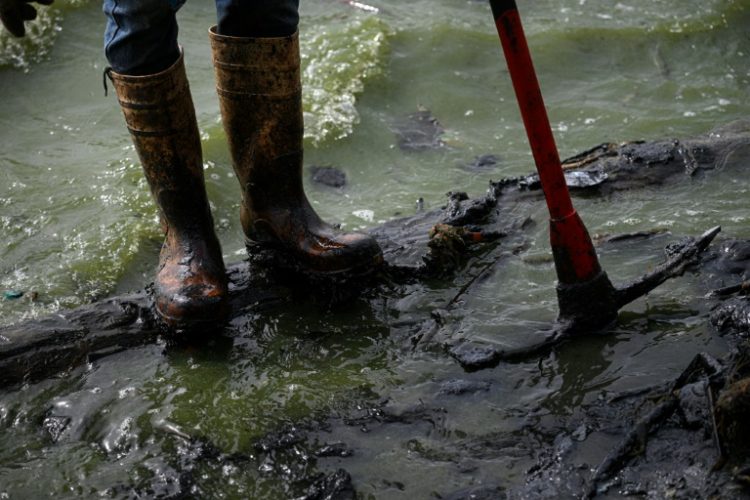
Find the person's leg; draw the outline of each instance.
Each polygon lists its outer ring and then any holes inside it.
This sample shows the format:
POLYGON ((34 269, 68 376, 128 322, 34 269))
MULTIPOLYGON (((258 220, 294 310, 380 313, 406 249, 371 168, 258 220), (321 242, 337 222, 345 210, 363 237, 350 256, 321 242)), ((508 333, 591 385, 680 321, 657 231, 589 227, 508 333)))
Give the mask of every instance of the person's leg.
POLYGON ((298 9, 300 0, 216 0, 218 22, 217 27, 217 33, 225 36, 242 37, 283 37, 290 36, 296 32, 299 20, 298 9))
POLYGON ((200 138, 182 56, 176 42, 177 28, 174 13, 179 6, 170 5, 169 0, 106 0, 104 9, 108 16, 106 53, 112 67, 108 74, 113 84, 129 130, 161 217, 166 236, 161 252, 154 287, 155 310, 168 326, 180 329, 188 329, 207 324, 213 325, 225 315, 227 306, 227 282, 220 245, 216 237, 205 189, 200 138))
POLYGON ((179 58, 179 48, 177 42, 178 27, 175 14, 185 0, 104 0, 103 10, 107 18, 104 40, 105 53, 110 65, 115 72, 134 76, 158 73, 170 67, 179 58))
POLYGON ((367 272, 382 262, 382 252, 373 238, 359 233, 345 233, 322 221, 312 208, 304 192, 302 179, 303 143, 303 119, 301 99, 300 60, 297 32, 297 1, 285 0, 217 0, 220 25, 211 28, 210 35, 222 117, 235 171, 242 187, 241 223, 249 244, 264 244, 284 250, 294 262, 309 271, 324 273, 352 272, 367 272), (239 9, 243 14, 230 20, 232 9, 239 9))

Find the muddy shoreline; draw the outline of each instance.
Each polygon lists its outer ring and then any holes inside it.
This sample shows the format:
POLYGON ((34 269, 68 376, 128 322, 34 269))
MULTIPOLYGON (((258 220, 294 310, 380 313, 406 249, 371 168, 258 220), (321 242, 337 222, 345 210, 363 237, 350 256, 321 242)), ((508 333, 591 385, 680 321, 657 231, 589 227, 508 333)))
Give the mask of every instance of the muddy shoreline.
MULTIPOLYGON (((450 454, 451 459, 470 462, 472 453, 528 453, 537 464, 528 470, 524 486, 487 485, 475 490, 460 490, 441 498, 554 498, 622 494, 684 497, 745 496, 747 450, 725 445, 734 436, 743 436, 744 388, 749 309, 746 293, 750 261, 750 242, 724 238, 691 263, 690 270, 698 276, 710 314, 704 319, 736 349, 721 360, 700 360, 678 380, 662 380, 636 394, 614 394, 576 410, 568 422, 541 430, 530 427, 511 443, 507 437, 470 443, 450 454), (543 446, 529 437, 540 431, 545 435, 543 446), (602 442, 610 451, 602 456, 602 442)), ((505 260, 523 252, 528 244, 527 230, 538 221, 516 216, 518 206, 542 201, 537 177, 530 175, 491 183, 486 196, 474 200, 460 192, 450 193, 445 208, 392 221, 369 231, 382 245, 388 266, 367 280, 312 285, 324 289, 317 306, 336 309, 355 296, 375 307, 385 297, 399 297, 410 284, 446 276, 458 277, 452 298, 430 311, 415 311, 410 320, 388 325, 391 334, 405 349, 442 351, 472 372, 463 380, 448 381, 434 399, 405 407, 365 398, 366 404, 278 431, 260 442, 253 458, 228 455, 197 436, 177 435, 195 461, 213 466, 245 460, 254 465, 268 459, 281 470, 291 470, 290 484, 304 485, 309 498, 353 498, 354 489, 346 471, 347 451, 367 443, 367 436, 350 445, 351 429, 367 428, 371 440, 390 426, 427 427, 462 399, 479 397, 493 381, 481 378, 482 369, 498 365, 497 348, 457 335, 451 325, 452 309, 461 307, 461 297, 505 260), (309 459, 301 466, 298 449, 305 449, 309 459)), ((0 385, 9 388, 67 372, 86 362, 105 362, 108 355, 159 340, 162 336, 152 314, 148 290, 116 297, 44 318, 0 329, 0 385)), ((722 127, 704 136, 689 139, 600 145, 566 161, 566 176, 574 196, 605 197, 615 192, 695 179, 723 166, 728 156, 750 145, 750 124, 743 122, 722 127)), ((260 254, 228 268, 231 283, 232 325, 242 325, 248 316, 303 298, 310 282, 301 283, 298 275, 275 264, 273 255, 260 254)), ((658 235, 640 234, 606 238, 602 244, 625 245, 658 235)), ((439 453, 414 442, 415 454, 439 453)), ((174 492, 188 493, 190 473, 174 492)), ((575 344, 586 343, 587 336, 569 340, 575 344)))

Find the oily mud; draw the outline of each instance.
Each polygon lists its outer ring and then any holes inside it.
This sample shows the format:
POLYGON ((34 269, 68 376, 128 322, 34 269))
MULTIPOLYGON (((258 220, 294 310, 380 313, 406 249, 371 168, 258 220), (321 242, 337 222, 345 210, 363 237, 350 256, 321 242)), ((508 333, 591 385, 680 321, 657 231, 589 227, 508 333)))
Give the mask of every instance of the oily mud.
POLYGON ((398 146, 402 151, 409 152, 419 152, 438 149, 445 148, 446 144, 443 139, 445 129, 431 111, 426 109, 419 109, 419 110, 406 116, 401 118, 392 124, 392 129, 397 139, 398 146))
MULTIPOLYGON (((188 342, 170 345, 154 320, 148 291, 115 297, 57 315, 0 329, 0 380, 6 389, 83 369, 86 363, 106 364, 112 355, 151 344, 172 357, 186 350, 210 351, 220 358, 232 347, 233 337, 253 337, 258 317, 305 298, 311 285, 323 291, 312 306, 341 311, 353 300, 398 348, 413 352, 437 352, 466 364, 465 375, 436 381, 432 396, 413 400, 363 389, 354 391, 324 413, 281 424, 244 453, 226 451, 201 433, 164 426, 160 429, 172 452, 128 484, 112 484, 110 494, 179 497, 210 494, 222 470, 255 470, 272 477, 287 496, 309 498, 354 498, 360 463, 391 439, 400 438, 415 459, 439 463, 458 474, 483 478, 483 485, 427 492, 437 498, 519 498, 642 495, 679 497, 743 496, 747 473, 746 450, 733 445, 745 432, 746 392, 747 282, 748 242, 728 239, 713 244, 684 269, 696 276, 706 297, 705 318, 734 350, 720 359, 700 355, 679 378, 658 380, 638 391, 602 394, 600 398, 574 406, 569 418, 555 418, 543 407, 522 410, 509 428, 438 442, 428 437, 429 431, 446 432, 452 414, 499 391, 504 382, 482 367, 498 365, 497 346, 458 334, 453 319, 462 307, 462 298, 510 259, 528 249, 529 230, 541 222, 519 215, 525 206, 542 202, 535 174, 491 183, 486 196, 474 200, 459 191, 450 194, 445 208, 386 223, 371 230, 384 250, 387 265, 372 276, 336 283, 301 282, 298 273, 274 265, 274 256, 259 254, 230 267, 232 314, 230 325, 206 345, 188 342), (402 300, 428 282, 448 282, 448 298, 427 309, 407 310, 394 322, 384 310, 384 302, 402 300), (510 484, 493 482, 491 471, 499 464, 524 471, 525 476, 510 484), (454 353, 460 347, 492 360, 473 362, 454 353)), ((723 167, 728 157, 750 146, 750 125, 735 123, 694 139, 602 145, 566 161, 572 191, 580 196, 599 197, 620 191, 689 180, 723 167)), ((543 373, 551 352, 563 364, 572 351, 598 352, 612 340, 604 334, 570 337, 564 346, 533 353, 543 373)), ((39 423, 40 430, 53 445, 76 428, 76 419, 58 408, 50 410, 39 423)), ((657 237, 665 245, 677 239, 663 234, 640 234, 607 237, 602 245, 627 246, 657 237)), ((378 487, 402 491, 406 486, 396 480, 378 487)))

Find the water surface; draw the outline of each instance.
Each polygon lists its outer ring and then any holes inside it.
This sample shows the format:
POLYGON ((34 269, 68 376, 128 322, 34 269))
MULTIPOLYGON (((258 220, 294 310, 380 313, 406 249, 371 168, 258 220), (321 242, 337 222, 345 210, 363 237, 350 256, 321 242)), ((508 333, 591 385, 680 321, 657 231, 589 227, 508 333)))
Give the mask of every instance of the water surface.
MULTIPOLYGON (((280 498, 300 495, 311 473, 346 467, 363 497, 425 498, 482 483, 519 484, 533 457, 527 452, 540 437, 522 434, 531 421, 545 434, 602 391, 624 390, 674 375, 699 351, 722 353, 725 346, 706 326, 694 276, 688 274, 626 308, 610 337, 582 339, 540 359, 467 375, 443 352, 405 350, 388 325, 445 303, 457 283, 433 283, 374 311, 361 301, 331 313, 308 304, 260 313, 245 324, 232 326, 212 349, 165 353, 161 344, 111 356, 54 379, 0 394, 0 497, 33 498, 48 494, 64 497, 103 495, 122 497, 161 486, 164 493, 175 492, 186 475, 200 496, 280 498), (255 441, 289 423, 332 421, 330 432, 319 431, 321 441, 344 441, 354 448, 352 457, 302 460, 259 452, 255 441), (371 427, 344 424, 344 418, 387 400, 392 408, 447 407, 429 421, 371 427), (444 382, 456 379, 487 383, 488 388, 460 399, 439 394, 444 382), (217 460, 183 437, 198 438, 237 460, 217 460)), ((306 165, 333 165, 345 170, 349 183, 343 190, 306 185, 319 214, 348 228, 366 228, 414 211, 417 198, 429 209, 443 205, 446 191, 458 188, 478 197, 489 180, 531 172, 533 166, 487 3, 467 0, 370 1, 379 12, 368 12, 334 0, 303 1, 301 26, 306 132, 306 165), (445 129, 445 148, 418 153, 399 150, 393 124, 419 109, 429 109, 445 129), (462 165, 485 153, 499 157, 496 168, 467 170, 462 165)), ((143 286, 150 279, 161 241, 156 214, 113 94, 103 96, 102 16, 98 2, 62 1, 43 12, 28 39, 19 42, 0 31, 0 238, 0 290, 26 291, 25 299, 0 301, 0 324, 14 323, 143 286)), ((562 157, 604 142, 691 136, 748 115, 750 84, 750 4, 745 0, 633 1, 540 0, 518 1, 562 157)), ((739 156, 706 177, 673 185, 575 201, 592 234, 668 229, 676 238, 721 224, 726 235, 748 238, 747 179, 742 170, 748 159, 739 156)), ((467 296, 452 325, 461 335, 499 344, 515 344, 554 320, 556 307, 544 207, 523 207, 538 223, 526 252, 506 262, 467 296)), ((179 13, 181 37, 201 131, 207 184, 226 261, 240 261, 245 253, 238 221, 239 195, 219 119, 206 30, 215 17, 209 2, 191 1, 179 13)), ((640 248, 602 248, 601 260, 615 282, 634 277, 660 261, 666 238, 647 242, 640 248)))

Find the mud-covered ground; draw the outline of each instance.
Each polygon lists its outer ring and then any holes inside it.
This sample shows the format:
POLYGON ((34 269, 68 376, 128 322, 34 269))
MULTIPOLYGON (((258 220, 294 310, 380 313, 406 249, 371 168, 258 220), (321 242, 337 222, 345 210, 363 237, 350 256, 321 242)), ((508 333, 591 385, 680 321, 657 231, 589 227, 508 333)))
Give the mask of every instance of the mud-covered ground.
MULTIPOLYGON (((435 381, 431 398, 385 397, 365 389, 348 395, 326 412, 283 425, 256 442, 251 453, 228 453, 205 437, 173 429, 176 452, 165 458, 159 474, 136 484, 112 485, 110 495, 190 497, 206 492, 205 475, 228 468, 260 470, 276 478, 291 498, 355 498, 357 488, 349 473, 352 455, 359 457, 355 469, 392 440, 405 440, 410 455, 439 463, 467 476, 478 474, 477 486, 452 492, 425 491, 424 498, 557 498, 566 497, 735 498, 748 496, 747 418, 750 407, 747 338, 750 331, 750 304, 746 295, 750 258, 750 242, 720 236, 707 251, 692 257, 689 268, 706 297, 701 318, 732 347, 725 357, 698 356, 680 377, 663 379, 625 393, 602 392, 596 400, 575 405, 567 418, 560 418, 542 408, 520 411, 506 432, 481 433, 440 443, 424 436, 449 431, 444 425, 449 416, 495 393, 506 381, 495 378, 503 371, 482 370, 506 362, 503 350, 455 327, 454 316, 462 310, 462 298, 508 259, 528 248, 528 229, 539 223, 523 215, 524 204, 542 202, 538 177, 530 175, 491 183, 486 196, 473 200, 458 190, 449 194, 445 208, 392 221, 370 230, 384 249, 387 265, 372 276, 333 282, 309 281, 262 252, 230 268, 232 312, 229 331, 240 338, 252 337, 256 317, 297 300, 335 313, 355 297, 385 328, 394 346, 405 351, 440 353, 466 368, 462 377, 435 381), (448 276, 456 278, 448 299, 410 312, 404 304, 398 321, 388 321, 385 302, 404 300, 416 286, 448 276), (524 470, 511 484, 487 473, 494 466, 524 470), (314 302, 307 291, 317 289, 314 302)), ((136 346, 158 342, 166 353, 195 348, 220 354, 233 341, 224 334, 207 343, 167 341, 152 316, 148 290, 110 299, 47 318, 0 328, 0 380, 9 392, 23 384, 67 372, 87 362, 106 364, 109 356, 136 346)), ((566 176, 574 195, 592 197, 712 175, 714 169, 723 168, 728 157, 750 149, 750 122, 738 122, 693 139, 601 145, 566 161, 566 176)), ((524 362, 535 359, 542 378, 549 359, 592 354, 592 364, 616 332, 604 328, 599 333, 571 335, 540 350, 518 348, 524 362)), ((415 139, 419 146, 440 147, 438 123, 423 111, 413 117, 414 130, 400 124, 406 150, 415 139)), ((686 242, 657 232, 598 237, 599 245, 632 249, 653 238, 668 246, 665 258, 686 242)), ((40 430, 54 442, 71 423, 67 416, 51 412, 40 423, 40 430)), ((346 183, 336 172, 318 170, 323 182, 346 183)), ((475 158, 466 168, 482 168, 492 157, 475 158)), ((529 341, 532 346, 555 330, 551 325, 529 341)), ((385 488, 404 489, 397 481, 385 488)))

